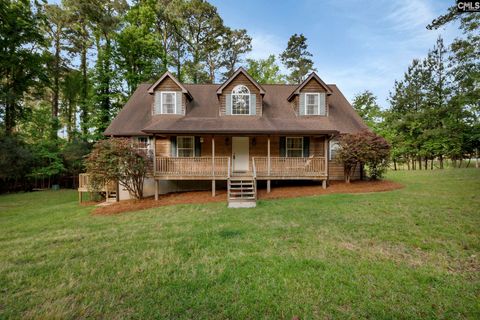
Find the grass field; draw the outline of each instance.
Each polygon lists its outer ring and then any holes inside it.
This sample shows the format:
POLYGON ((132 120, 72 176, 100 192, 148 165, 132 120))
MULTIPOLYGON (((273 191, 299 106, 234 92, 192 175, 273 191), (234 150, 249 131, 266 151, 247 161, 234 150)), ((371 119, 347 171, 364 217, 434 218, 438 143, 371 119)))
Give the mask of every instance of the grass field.
POLYGON ((480 169, 458 169, 441 171, 391 172, 389 178, 407 185, 404 189, 383 193, 347 195, 338 194, 282 200, 260 201, 256 209, 227 210, 225 203, 171 206, 111 216, 91 216, 92 207, 78 207, 74 191, 42 192, 0 196, 0 319, 60 318, 255 319, 291 319, 295 316, 305 319, 371 318, 378 319, 437 319, 480 318, 480 169))

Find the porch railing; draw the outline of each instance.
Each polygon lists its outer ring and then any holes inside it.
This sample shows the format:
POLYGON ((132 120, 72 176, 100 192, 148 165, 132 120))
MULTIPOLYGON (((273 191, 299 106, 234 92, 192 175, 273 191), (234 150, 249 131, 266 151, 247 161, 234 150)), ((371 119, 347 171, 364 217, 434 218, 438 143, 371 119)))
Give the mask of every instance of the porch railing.
MULTIPOLYGON (((91 185, 90 175, 86 173, 82 173, 80 174, 79 175, 79 183, 78 190, 80 190, 86 192, 94 191, 92 184, 91 185)), ((110 181, 112 182, 108 182, 99 190, 95 190, 96 191, 107 192, 116 192, 117 186, 116 182, 114 181, 110 181)))
POLYGON ((230 160, 229 157, 157 157, 156 160, 155 176, 168 176, 172 177, 176 176, 181 177, 189 176, 194 177, 228 177, 230 164, 230 160))
POLYGON ((252 160, 256 168, 256 173, 258 177, 311 177, 326 176, 326 161, 325 157, 270 157, 270 164, 267 157, 253 157, 252 160))

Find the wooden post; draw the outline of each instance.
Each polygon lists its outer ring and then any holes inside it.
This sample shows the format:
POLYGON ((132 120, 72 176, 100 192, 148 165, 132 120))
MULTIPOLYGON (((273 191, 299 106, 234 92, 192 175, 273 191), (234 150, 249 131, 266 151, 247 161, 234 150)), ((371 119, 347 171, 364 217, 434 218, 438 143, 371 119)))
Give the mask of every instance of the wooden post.
MULTIPOLYGON (((212 177, 215 177, 215 140, 213 134, 212 137, 212 177)), ((216 196, 215 183, 215 179, 212 179, 212 197, 214 197, 216 196)))
POLYGON ((322 182, 322 188, 325 189, 327 188, 327 182, 328 181, 324 180, 322 182))
POLYGON ((158 201, 159 197, 159 180, 154 180, 155 182, 155 201, 158 201))
MULTIPOLYGON (((324 148, 325 166, 325 173, 328 180, 329 174, 328 170, 329 158, 329 140, 331 140, 327 137, 329 136, 325 136, 324 141, 324 148)), ((325 180, 325 187, 327 182, 325 180)))
POLYGON ((155 178, 157 168, 155 167, 157 166, 156 159, 156 135, 154 135, 153 140, 153 168, 154 176, 155 178))
MULTIPOLYGON (((268 176, 270 179, 271 169, 271 164, 270 147, 270 136, 268 136, 267 145, 267 152, 268 162, 267 166, 268 176)), ((271 191, 271 181, 269 178, 267 181, 267 193, 270 193, 271 191)))

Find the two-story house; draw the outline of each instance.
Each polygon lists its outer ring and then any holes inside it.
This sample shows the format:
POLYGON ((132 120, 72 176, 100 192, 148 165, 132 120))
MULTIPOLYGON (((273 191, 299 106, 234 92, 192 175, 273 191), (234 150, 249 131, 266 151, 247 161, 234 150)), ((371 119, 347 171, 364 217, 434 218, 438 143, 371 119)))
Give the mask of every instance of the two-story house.
MULTIPOLYGON (((145 145, 152 155, 153 172, 145 184, 145 193, 157 197, 159 193, 211 187, 214 196, 217 185, 227 185, 229 202, 249 206, 256 198, 256 181, 265 181, 269 192, 272 180, 317 180, 322 182, 325 189, 329 179, 343 179, 343 165, 335 160, 335 137, 344 133, 352 133, 367 129, 362 120, 336 86, 325 84, 314 72, 300 85, 273 84, 260 85, 241 67, 224 84, 182 84, 168 71, 155 84, 141 84, 105 132, 107 136, 132 137, 145 145)), ((120 193, 121 200, 127 195, 120 193)), ((356 172, 357 179, 361 172, 356 172)))

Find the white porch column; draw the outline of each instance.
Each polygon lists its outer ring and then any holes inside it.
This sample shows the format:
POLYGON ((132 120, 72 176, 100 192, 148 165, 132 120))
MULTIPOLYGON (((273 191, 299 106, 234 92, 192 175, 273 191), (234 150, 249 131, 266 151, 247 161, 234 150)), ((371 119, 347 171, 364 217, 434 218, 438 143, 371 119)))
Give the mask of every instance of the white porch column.
POLYGON ((156 135, 154 135, 153 140, 153 169, 154 177, 155 177, 157 169, 156 166, 157 166, 156 159, 156 135))
MULTIPOLYGON (((325 166, 325 172, 327 176, 327 180, 328 180, 329 174, 328 170, 329 162, 329 136, 325 136, 324 143, 324 148, 325 166)), ((326 181, 324 187, 325 189, 326 187, 326 181)))
MULTIPOLYGON (((270 153, 271 155, 270 146, 270 136, 268 136, 267 145, 267 154, 268 162, 267 166, 268 176, 270 179, 271 167, 271 158, 270 153)), ((271 191, 271 181, 269 178, 267 181, 267 193, 270 193, 271 191)))
MULTIPOLYGON (((212 175, 214 178, 215 174, 215 140, 213 134, 212 136, 212 175)), ((214 197, 216 196, 215 183, 215 179, 213 179, 212 182, 212 197, 214 197)))

